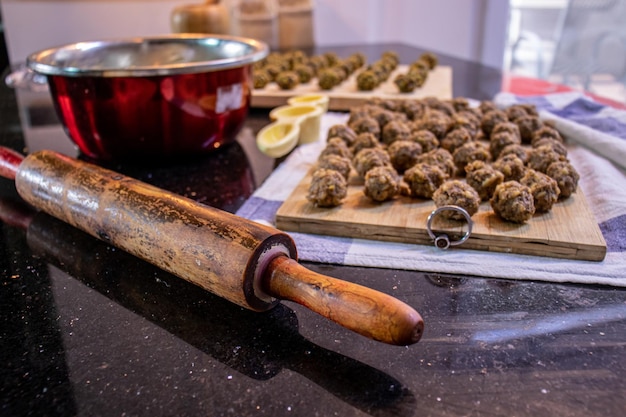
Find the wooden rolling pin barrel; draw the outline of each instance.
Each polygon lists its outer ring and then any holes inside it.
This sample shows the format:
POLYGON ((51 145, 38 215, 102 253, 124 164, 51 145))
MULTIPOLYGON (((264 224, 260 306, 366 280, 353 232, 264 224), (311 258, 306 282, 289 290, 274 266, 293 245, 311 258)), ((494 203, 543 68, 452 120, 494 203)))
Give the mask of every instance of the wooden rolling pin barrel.
POLYGON ((423 331, 423 320, 413 308, 393 297, 366 287, 318 274, 297 263, 295 243, 288 235, 280 231, 205 205, 92 164, 49 151, 39 151, 25 157, 9 149, 0 147, 0 176, 15 180, 16 189, 24 200, 38 209, 232 302, 255 311, 264 311, 274 307, 281 299, 296 302, 345 327, 369 338, 394 345, 407 345, 419 341, 423 331))

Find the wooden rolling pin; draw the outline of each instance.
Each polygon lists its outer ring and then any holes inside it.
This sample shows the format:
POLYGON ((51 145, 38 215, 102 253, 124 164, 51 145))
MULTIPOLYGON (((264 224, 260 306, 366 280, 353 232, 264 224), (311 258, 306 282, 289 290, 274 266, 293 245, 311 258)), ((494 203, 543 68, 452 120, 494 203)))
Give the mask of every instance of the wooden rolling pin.
POLYGON ((0 147, 0 176, 15 180, 18 193, 29 204, 63 221, 234 303, 255 311, 265 311, 275 306, 281 299, 296 302, 347 328, 372 339, 395 345, 407 345, 419 341, 423 331, 423 320, 414 309, 393 297, 366 287, 322 275, 309 270, 297 263, 295 243, 287 234, 152 186, 109 170, 50 151, 40 151, 25 157, 9 149, 0 147))

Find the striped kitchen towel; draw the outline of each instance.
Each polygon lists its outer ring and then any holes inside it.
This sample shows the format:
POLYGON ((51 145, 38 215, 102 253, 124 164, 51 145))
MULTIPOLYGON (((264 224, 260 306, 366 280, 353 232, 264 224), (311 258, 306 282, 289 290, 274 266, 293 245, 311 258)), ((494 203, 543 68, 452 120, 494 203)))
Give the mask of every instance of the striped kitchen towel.
MULTIPOLYGON (((343 265, 399 269, 501 278, 626 286, 626 112, 606 107, 579 94, 559 94, 537 97, 520 97, 502 93, 493 100, 499 105, 504 106, 517 102, 533 103, 538 107, 543 118, 553 120, 569 140, 569 158, 582 176, 579 183, 596 218, 607 244, 607 253, 603 262, 595 262, 477 251, 464 249, 460 246, 445 252, 428 245, 396 243, 296 233, 290 232, 297 245, 300 260, 343 265)), ((237 212, 240 216, 264 223, 274 225, 276 211, 316 161, 325 144, 325 135, 330 125, 347 122, 347 114, 327 113, 322 120, 322 132, 317 142, 299 146, 274 172, 237 212)))

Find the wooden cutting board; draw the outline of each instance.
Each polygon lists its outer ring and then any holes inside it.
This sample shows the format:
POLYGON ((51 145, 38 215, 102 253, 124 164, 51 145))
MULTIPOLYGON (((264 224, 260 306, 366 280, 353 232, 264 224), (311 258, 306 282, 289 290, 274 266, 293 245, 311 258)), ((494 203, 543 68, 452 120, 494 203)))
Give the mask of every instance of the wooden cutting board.
MULTIPOLYGON (((277 212, 276 223, 279 229, 286 231, 428 245, 433 244, 426 230, 427 217, 435 208, 434 201, 401 197, 389 202, 376 203, 364 196, 362 181, 354 176, 350 181, 347 198, 341 206, 333 208, 319 208, 310 203, 306 198, 311 178, 312 170, 299 184, 277 212)), ((504 221, 494 214, 488 203, 483 203, 472 219, 474 223, 472 233, 468 240, 458 247, 487 251, 511 253, 581 260, 602 261, 606 253, 606 242, 580 188, 570 198, 558 202, 549 213, 535 215, 528 223, 520 225, 504 221)), ((431 225, 436 234, 444 231, 453 241, 466 234, 467 226, 465 222, 445 220, 438 215, 431 225)))
POLYGON ((298 85, 294 90, 281 90, 274 82, 262 89, 252 90, 251 107, 271 108, 287 104, 287 99, 296 95, 315 93, 322 93, 329 96, 329 110, 345 111, 374 97, 393 100, 416 99, 432 96, 442 99, 452 99, 452 68, 447 66, 437 66, 432 70, 423 86, 410 93, 399 93, 393 80, 397 74, 407 71, 408 66, 400 65, 391 75, 388 80, 371 92, 358 91, 356 81, 357 72, 339 86, 327 91, 319 88, 315 79, 308 83, 298 85))

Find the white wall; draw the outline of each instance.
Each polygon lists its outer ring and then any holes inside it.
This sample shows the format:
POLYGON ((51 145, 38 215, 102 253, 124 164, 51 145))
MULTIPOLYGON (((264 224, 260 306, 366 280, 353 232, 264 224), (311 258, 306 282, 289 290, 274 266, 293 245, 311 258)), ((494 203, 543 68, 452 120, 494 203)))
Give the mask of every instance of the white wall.
POLYGON ((509 2, 504 0, 316 0, 315 19, 315 39, 319 45, 337 45, 349 43, 397 42, 410 44, 465 59, 481 62, 491 67, 502 68, 508 23, 509 2))
POLYGON ((10 63, 24 62, 30 53, 53 46, 85 40, 116 37, 157 35, 170 32, 169 16, 173 8, 181 4, 193 3, 195 0, 0 0, 10 63))
MULTIPOLYGON (((453 56, 480 62, 493 67, 502 68, 508 18, 508 1, 504 0, 314 0, 314 27, 316 44, 325 46, 352 43, 396 42, 410 44, 453 56)), ((47 47, 76 41, 100 38, 162 34, 170 32, 169 15, 176 5, 201 2, 201 0, 0 0, 9 52, 9 58, 12 63, 23 62, 28 54, 47 47)))

